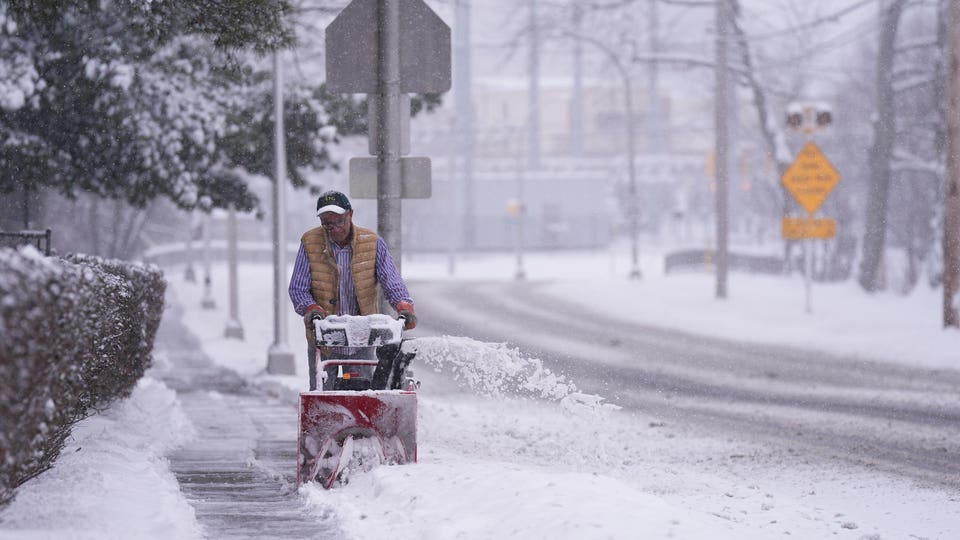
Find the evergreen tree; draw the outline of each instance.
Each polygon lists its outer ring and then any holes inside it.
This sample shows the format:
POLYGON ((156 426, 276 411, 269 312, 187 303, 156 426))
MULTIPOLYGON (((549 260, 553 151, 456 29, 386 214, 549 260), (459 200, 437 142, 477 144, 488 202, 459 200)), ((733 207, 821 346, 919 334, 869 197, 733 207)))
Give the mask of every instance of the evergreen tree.
MULTIPOLYGON (((268 72, 257 71, 244 48, 261 51, 290 43, 279 16, 286 3, 252 1, 178 2, 155 0, 151 2, 0 2, 0 49, 5 76, 0 75, 0 91, 7 90, 0 102, 0 195, 30 186, 51 186, 69 197, 84 191, 142 206, 157 197, 167 197, 182 209, 234 206, 242 210, 253 210, 259 204, 236 169, 272 177, 272 89, 268 72)), ((366 128, 357 118, 363 104, 328 94, 319 88, 286 88, 285 122, 288 140, 288 168, 293 184, 304 185, 301 168, 319 170, 333 165, 326 145, 338 143, 338 136, 366 128)))

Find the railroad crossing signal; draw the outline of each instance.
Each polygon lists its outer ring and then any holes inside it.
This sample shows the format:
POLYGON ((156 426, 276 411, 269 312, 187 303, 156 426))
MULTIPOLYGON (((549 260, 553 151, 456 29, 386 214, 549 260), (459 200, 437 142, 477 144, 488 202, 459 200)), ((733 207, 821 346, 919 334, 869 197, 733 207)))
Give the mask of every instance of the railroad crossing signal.
POLYGON ((806 211, 811 215, 820 207, 840 180, 840 174, 825 156, 813 141, 809 141, 791 165, 782 176, 782 183, 806 211))

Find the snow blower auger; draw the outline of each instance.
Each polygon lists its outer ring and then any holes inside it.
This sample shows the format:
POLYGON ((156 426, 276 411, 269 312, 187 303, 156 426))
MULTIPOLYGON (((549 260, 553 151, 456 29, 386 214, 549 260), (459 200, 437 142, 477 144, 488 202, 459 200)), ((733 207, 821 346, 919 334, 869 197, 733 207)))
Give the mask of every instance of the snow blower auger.
POLYGON ((367 471, 380 464, 402 464, 417 461, 416 432, 417 399, 415 390, 420 386, 406 369, 415 354, 401 351, 403 319, 395 320, 386 315, 333 316, 313 321, 317 336, 314 369, 319 366, 320 389, 300 393, 300 428, 298 442, 298 485, 315 480, 327 489, 338 483, 346 483, 351 473, 358 470, 367 471))

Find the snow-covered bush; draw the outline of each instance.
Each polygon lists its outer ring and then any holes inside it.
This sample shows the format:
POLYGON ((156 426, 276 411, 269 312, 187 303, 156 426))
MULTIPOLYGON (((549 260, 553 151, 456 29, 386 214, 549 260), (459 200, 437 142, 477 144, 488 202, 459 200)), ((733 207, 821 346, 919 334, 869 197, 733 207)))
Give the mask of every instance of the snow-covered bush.
POLYGON ((11 500, 15 487, 50 467, 62 448, 73 424, 116 399, 128 395, 151 363, 151 351, 162 311, 165 282, 159 268, 84 256, 70 256, 65 259, 45 257, 31 247, 18 250, 0 249, 0 505, 11 500))

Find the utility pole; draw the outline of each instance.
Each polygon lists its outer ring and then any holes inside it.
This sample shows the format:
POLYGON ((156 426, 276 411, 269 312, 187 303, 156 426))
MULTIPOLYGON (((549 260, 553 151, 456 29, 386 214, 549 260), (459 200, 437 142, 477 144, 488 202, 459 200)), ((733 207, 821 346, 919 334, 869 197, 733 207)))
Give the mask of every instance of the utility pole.
POLYGON ((383 0, 378 3, 380 27, 378 35, 378 68, 382 76, 378 82, 377 118, 380 129, 377 144, 379 189, 378 194, 378 232, 387 245, 388 249, 394 256, 397 270, 401 271, 402 255, 401 222, 401 198, 400 113, 399 0, 383 0))
POLYGON ((612 57, 620 69, 624 82, 627 131, 627 142, 628 180, 629 199, 628 203, 631 233, 631 269, 629 275, 630 279, 640 279, 642 276, 639 265, 639 205, 636 174, 636 130, 633 109, 633 92, 631 80, 627 68, 623 67, 611 52, 612 57))
POLYGON ((454 139, 457 143, 457 152, 463 163, 460 180, 462 189, 463 208, 462 223, 463 247, 469 250, 475 246, 476 228, 473 177, 474 124, 473 120, 471 55, 470 20, 470 0, 455 0, 455 25, 456 29, 454 51, 455 55, 454 70, 455 105, 457 122, 457 133, 454 139))
POLYGON ((945 191, 943 228, 943 327, 960 328, 960 115, 960 65, 960 0, 950 0, 948 8, 948 36, 946 65, 948 86, 947 120, 947 141, 945 191))
POLYGON ((238 248, 237 214, 235 204, 231 203, 228 208, 227 237, 228 270, 229 306, 228 319, 223 337, 244 340, 244 331, 238 315, 238 248))
POLYGON ((528 163, 530 169, 537 170, 541 168, 540 134, 540 103, 539 90, 540 65, 539 36, 537 16, 537 0, 529 0, 530 47, 529 52, 529 86, 528 99, 529 143, 528 163))
MULTIPOLYGON (((573 86, 570 107, 570 131, 571 135, 570 148, 571 155, 578 158, 583 156, 583 142, 584 138, 583 119, 583 68, 583 58, 582 41, 575 38, 572 42, 573 50, 573 86)), ((573 0, 572 21, 574 34, 578 36, 582 34, 582 7, 578 0, 573 0)))
POLYGON ((728 246, 728 174, 729 162, 728 117, 729 97, 727 55, 727 49, 730 8, 730 0, 716 0, 716 9, 715 126, 716 212, 716 252, 715 257, 716 279, 716 298, 721 299, 727 298, 728 246))
MULTIPOLYGON (((661 125, 660 106, 658 92, 658 64, 656 60, 648 64, 647 97, 648 119, 646 127, 647 149, 648 153, 656 154, 664 150, 661 140, 661 125)), ((650 53, 655 56, 659 50, 658 29, 659 31, 658 1, 649 2, 648 28, 650 53)))
POLYGON ((211 256, 211 244, 210 223, 211 219, 210 215, 205 215, 203 219, 203 233, 202 231, 203 245, 204 285, 203 296, 201 302, 201 307, 207 310, 216 308, 216 303, 212 295, 211 256))
POLYGON ((607 56, 621 77, 623 82, 626 136, 626 157, 628 177, 627 190, 627 216, 629 220, 631 243, 631 269, 629 275, 629 279, 641 279, 642 275, 639 264, 639 215, 640 211, 636 173, 636 134, 633 98, 633 84, 630 72, 620 59, 615 51, 611 49, 598 40, 588 36, 580 35, 571 35, 573 39, 583 41, 593 45, 607 56))
MULTIPOLYGON (((450 219, 452 223, 460 214, 456 211, 457 205, 462 197, 463 187, 457 179, 457 131, 457 122, 455 117, 450 119, 449 126, 449 131, 447 139, 448 179, 450 187, 450 192, 447 207, 450 212, 450 219)), ((467 227, 464 219, 461 229, 447 230, 448 237, 447 254, 447 270, 449 276, 454 276, 456 269, 456 258, 458 246, 463 235, 461 234, 467 227)))
MULTIPOLYGON (((195 252, 193 248, 193 238, 197 223, 196 214, 189 214, 188 235, 185 243, 186 265, 184 277, 185 281, 192 283, 196 283, 196 273, 194 265, 195 252)), ((99 242, 94 237, 94 253, 96 253, 98 248, 99 242)), ((95 232, 97 229, 96 214, 92 214, 95 232)), ((95 209, 97 204, 97 199, 93 199, 91 209, 95 209)))
POLYGON ((524 264, 524 221, 526 214, 524 192, 525 168, 522 135, 522 128, 517 130, 517 156, 516 163, 517 167, 516 176, 516 206, 515 253, 516 259, 515 280, 522 281, 526 279, 524 264))

